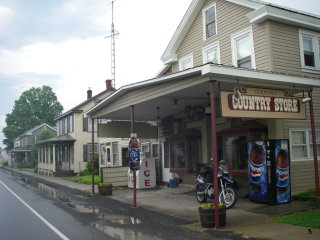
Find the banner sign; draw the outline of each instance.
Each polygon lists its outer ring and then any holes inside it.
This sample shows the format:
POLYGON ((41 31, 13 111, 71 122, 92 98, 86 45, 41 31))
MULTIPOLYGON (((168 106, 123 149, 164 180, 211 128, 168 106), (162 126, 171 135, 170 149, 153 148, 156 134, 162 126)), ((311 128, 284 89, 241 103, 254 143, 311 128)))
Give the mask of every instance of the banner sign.
POLYGON ((301 103, 301 98, 293 96, 284 90, 265 89, 257 88, 253 88, 247 87, 245 88, 241 88, 241 97, 237 99, 232 92, 220 92, 220 96, 222 112, 223 117, 251 118, 261 118, 284 119, 295 119, 306 120, 306 109, 305 105, 301 103))

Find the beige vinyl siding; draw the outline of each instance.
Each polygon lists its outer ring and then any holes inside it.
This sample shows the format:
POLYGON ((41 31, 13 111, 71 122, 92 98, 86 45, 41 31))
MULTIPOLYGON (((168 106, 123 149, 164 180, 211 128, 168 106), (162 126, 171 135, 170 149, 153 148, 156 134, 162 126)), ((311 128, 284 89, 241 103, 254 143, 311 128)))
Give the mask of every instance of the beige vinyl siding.
POLYGON ((270 29, 269 22, 264 22, 264 23, 253 25, 253 30, 254 48, 255 54, 256 68, 259 70, 269 71, 273 71, 272 65, 271 50, 269 32, 270 29))
MULTIPOLYGON (((309 104, 306 104, 306 111, 307 119, 305 120, 291 120, 287 119, 282 121, 283 127, 284 138, 289 138, 289 130, 294 128, 297 129, 297 128, 304 129, 309 129, 310 127, 310 119, 309 104)), ((320 88, 315 88, 313 91, 313 103, 315 119, 315 125, 317 130, 319 130, 320 128, 320 88)), ((307 96, 307 93, 304 95, 307 96)))
POLYGON ((273 67, 274 71, 280 73, 291 74, 310 77, 320 78, 320 74, 314 74, 303 72, 301 69, 300 51, 299 34, 299 28, 292 26, 270 21, 270 34, 271 52, 273 67))
MULTIPOLYGON (((230 3, 222 0, 212 1, 214 0, 206 0, 202 8, 202 9, 215 2, 216 2, 217 30, 217 35, 214 36, 204 41, 203 38, 202 11, 201 9, 198 14, 179 47, 177 51, 178 59, 187 55, 193 52, 193 58, 194 66, 198 66, 203 64, 202 59, 202 48, 211 44, 214 42, 219 41, 220 51, 220 56, 221 64, 228 65, 232 65, 232 57, 230 36, 235 33, 247 28, 251 26, 251 25, 248 19, 245 15, 251 11, 251 9, 243 7, 239 5, 230 3)), ((179 63, 177 62, 173 64, 172 69, 173 72, 179 72, 179 63)))
MULTIPOLYGON (((291 191, 292 195, 295 195, 309 189, 314 189, 315 187, 314 172, 314 162, 312 161, 301 161, 297 162, 291 162, 291 174, 290 172, 291 180, 291 191)), ((318 167, 320 165, 320 161, 318 161, 318 167)), ((319 172, 320 171, 320 167, 319 168, 319 172)))
MULTIPOLYGON (((291 177, 292 195, 297 194, 312 188, 315 188, 313 159, 311 160, 302 160, 300 161, 291 161, 291 177)), ((282 137, 289 139, 289 129, 310 129, 310 121, 309 104, 307 104, 307 120, 282 120, 283 128, 283 132, 284 136, 282 137)), ((313 90, 313 97, 315 120, 315 124, 316 130, 320 130, 320 89, 318 88, 313 90)), ((318 160, 318 164, 320 167, 320 163, 318 160)))

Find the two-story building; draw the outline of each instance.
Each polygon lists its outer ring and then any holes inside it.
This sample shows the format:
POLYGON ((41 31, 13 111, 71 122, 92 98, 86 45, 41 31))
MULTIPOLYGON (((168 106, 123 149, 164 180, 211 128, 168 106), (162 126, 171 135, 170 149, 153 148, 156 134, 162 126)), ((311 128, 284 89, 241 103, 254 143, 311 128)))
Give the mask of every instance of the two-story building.
POLYGON ((90 118, 84 117, 83 113, 114 92, 114 88, 112 87, 111 80, 106 80, 106 89, 95 96, 92 95, 92 91, 90 88, 87 92, 87 99, 81 103, 62 114, 55 119, 57 124, 57 137, 56 137, 43 141, 37 143, 39 149, 38 153, 39 157, 38 164, 38 171, 40 174, 51 175, 73 174, 78 173, 86 168, 86 163, 91 160, 92 152, 98 153, 97 122, 95 121, 93 126, 90 118), (94 133, 94 149, 92 146, 92 126, 94 133))
POLYGON ((248 160, 247 143, 252 140, 289 139, 292 190, 294 194, 314 187, 313 146, 311 139, 309 105, 303 103, 302 98, 311 97, 314 108, 318 155, 320 155, 320 90, 320 16, 254 0, 193 0, 163 54, 161 58, 165 65, 156 78, 124 86, 91 109, 86 115, 92 118, 102 118, 118 120, 130 120, 129 109, 134 105, 134 120, 159 122, 159 140, 162 144, 162 181, 167 181, 174 176, 178 176, 188 183, 194 183, 193 169, 197 163, 208 163, 213 155, 212 149, 216 146, 217 155, 218 160, 225 159, 231 165, 234 176, 248 180, 248 160), (212 139, 217 140, 216 145, 212 139))
POLYGON ((11 155, 13 160, 13 164, 19 167, 31 167, 33 164, 33 160, 31 154, 32 146, 36 143, 37 139, 36 139, 38 134, 43 130, 47 130, 51 132, 52 134, 56 135, 56 129, 52 127, 45 123, 44 123, 33 128, 20 135, 15 139, 14 140, 14 147, 11 151, 11 155))

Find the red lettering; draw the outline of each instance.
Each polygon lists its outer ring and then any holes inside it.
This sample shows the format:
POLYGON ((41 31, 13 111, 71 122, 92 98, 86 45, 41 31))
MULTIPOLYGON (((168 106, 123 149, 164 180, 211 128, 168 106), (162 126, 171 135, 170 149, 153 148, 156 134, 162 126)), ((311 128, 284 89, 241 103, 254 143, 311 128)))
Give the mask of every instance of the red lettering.
POLYGON ((151 171, 148 170, 144 171, 144 175, 145 177, 149 177, 150 176, 150 172, 151 171))
POLYGON ((145 179, 145 186, 150 186, 150 180, 149 179, 145 179))

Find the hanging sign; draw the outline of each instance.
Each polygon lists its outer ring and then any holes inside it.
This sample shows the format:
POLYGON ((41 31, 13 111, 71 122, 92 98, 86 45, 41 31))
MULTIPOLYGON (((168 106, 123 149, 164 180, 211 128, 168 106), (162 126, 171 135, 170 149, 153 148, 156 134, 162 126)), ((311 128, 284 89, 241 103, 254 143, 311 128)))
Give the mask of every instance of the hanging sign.
POLYGON ((220 92, 220 96, 222 112, 223 117, 251 118, 291 119, 306 119, 306 109, 305 105, 301 103, 301 98, 293 96, 284 90, 265 89, 257 88, 253 88, 247 87, 241 89, 241 98, 236 98, 233 92, 220 92))

